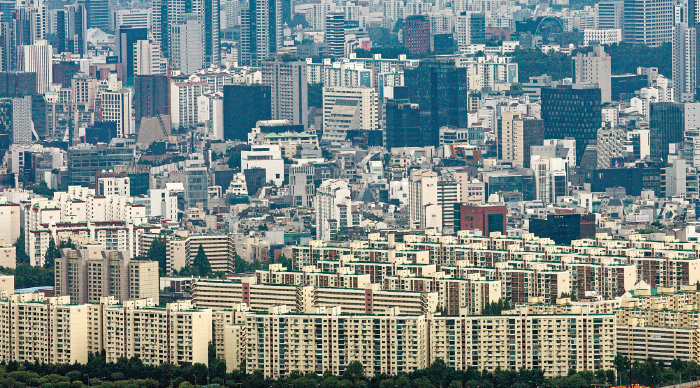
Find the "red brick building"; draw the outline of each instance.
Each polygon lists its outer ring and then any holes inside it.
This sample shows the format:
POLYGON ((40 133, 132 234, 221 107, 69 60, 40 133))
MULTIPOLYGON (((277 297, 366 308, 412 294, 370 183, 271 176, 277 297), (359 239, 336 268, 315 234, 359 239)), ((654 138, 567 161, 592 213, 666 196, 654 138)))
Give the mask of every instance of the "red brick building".
POLYGON ((485 205, 459 204, 455 206, 457 212, 456 217, 459 221, 459 230, 480 230, 484 236, 488 236, 493 232, 501 232, 504 236, 506 233, 506 215, 507 211, 505 206, 499 205, 485 205))

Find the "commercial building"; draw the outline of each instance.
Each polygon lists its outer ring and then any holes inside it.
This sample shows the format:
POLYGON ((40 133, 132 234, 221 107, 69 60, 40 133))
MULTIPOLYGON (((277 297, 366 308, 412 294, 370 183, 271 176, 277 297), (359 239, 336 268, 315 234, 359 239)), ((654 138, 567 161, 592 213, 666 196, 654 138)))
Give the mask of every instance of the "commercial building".
POLYGON ((656 47, 668 42, 672 41, 674 21, 674 3, 669 0, 650 1, 646 0, 624 0, 623 33, 623 39, 627 42, 633 44, 643 44, 652 47, 656 47))
POLYGON ((411 54, 415 55, 420 54, 424 54, 431 51, 431 40, 430 19, 425 15, 413 15, 406 18, 403 31, 403 44, 411 54))
POLYGON ((466 69, 456 67, 454 60, 442 59, 431 59, 421 61, 417 69, 408 69, 404 71, 405 85, 408 90, 408 100, 419 105, 422 129, 424 136, 422 145, 439 145, 439 128, 446 125, 450 125, 462 128, 467 128, 467 78, 466 69))
POLYGON ((669 152, 669 145, 673 143, 679 143, 683 141, 686 129, 690 129, 697 128, 700 124, 700 103, 688 103, 660 102, 658 103, 651 103, 649 107, 650 115, 649 123, 651 156, 653 159, 667 161, 669 152))
POLYGON ((507 212, 505 206, 485 205, 457 204, 455 207, 455 214, 457 230, 477 230, 481 232, 483 236, 489 236, 494 232, 498 232, 506 236, 507 224, 506 216, 507 212))
POLYGON ((272 118, 271 107, 271 90, 269 86, 253 85, 225 85, 223 89, 224 133, 224 138, 228 140, 232 140, 236 139, 246 141, 252 128, 256 127, 257 122, 263 120, 269 120, 272 118))
POLYGON ((355 210, 351 197, 350 188, 347 181, 336 179, 323 181, 316 192, 314 203, 315 213, 316 238, 325 241, 332 241, 339 231, 359 225, 360 217, 359 213, 355 210))
POLYGON ((326 54, 331 57, 336 57, 340 58, 344 57, 345 51, 345 13, 326 13, 325 28, 325 34, 326 54))
POLYGON ((271 119, 287 119, 291 124, 308 126, 308 95, 306 61, 290 60, 280 57, 272 60, 267 60, 262 63, 262 84, 270 88, 271 104, 271 119))
POLYGON ((602 121, 601 110, 601 89, 596 87, 568 86, 560 86, 552 88, 542 88, 541 93, 541 115, 544 127, 544 137, 548 139, 559 139, 570 137, 576 138, 576 159, 578 165, 588 144, 594 144, 602 121))
POLYGON ((600 89, 602 103, 607 103, 611 101, 611 57, 605 53, 603 46, 596 45, 591 52, 584 54, 580 53, 574 57, 574 82, 579 85, 592 85, 600 89))
POLYGON ((377 130, 379 126, 378 119, 378 100, 376 91, 372 88, 323 87, 323 139, 336 139, 345 140, 345 136, 348 131, 355 130, 371 131, 377 130))

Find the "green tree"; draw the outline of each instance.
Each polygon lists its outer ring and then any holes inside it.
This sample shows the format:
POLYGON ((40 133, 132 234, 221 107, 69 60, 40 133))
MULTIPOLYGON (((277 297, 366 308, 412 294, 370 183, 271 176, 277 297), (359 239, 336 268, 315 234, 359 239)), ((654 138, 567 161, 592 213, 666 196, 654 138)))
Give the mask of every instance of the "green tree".
POLYGON ((192 263, 192 267, 196 270, 196 274, 199 276, 208 276, 211 272, 211 267, 202 245, 200 244, 196 255, 192 263))
POLYGON ((61 258, 60 251, 57 247, 53 238, 50 238, 49 246, 45 254, 44 268, 51 269, 49 268, 54 268, 55 259, 61 258))
POLYGON ((29 265, 30 259, 25 249, 25 238, 24 229, 22 229, 19 236, 14 245, 16 249, 16 263, 18 264, 25 263, 29 265))
POLYGON ((160 237, 155 239, 154 239, 151 245, 147 254, 147 259, 152 261, 156 261, 159 263, 159 267, 161 274, 166 273, 167 261, 167 250, 166 241, 164 237, 160 237))

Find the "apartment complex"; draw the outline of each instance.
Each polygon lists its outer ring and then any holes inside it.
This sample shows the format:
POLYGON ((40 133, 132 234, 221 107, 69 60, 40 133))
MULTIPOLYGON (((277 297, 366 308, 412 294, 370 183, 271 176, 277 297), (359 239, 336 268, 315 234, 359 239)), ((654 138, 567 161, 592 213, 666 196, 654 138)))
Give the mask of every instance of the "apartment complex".
POLYGON ((120 301, 149 298, 157 304, 159 300, 159 274, 158 261, 131 260, 127 252, 105 251, 100 245, 85 245, 80 249, 62 249, 60 258, 55 260, 55 294, 69 296, 72 303, 80 304, 89 303, 98 303, 104 296, 111 296, 120 301))
POLYGON ((142 299, 118 304, 114 298, 103 298, 96 304, 71 304, 68 296, 46 298, 40 293, 11 294, 0 301, 0 331, 3 335, 0 341, 0 361, 35 362, 60 364, 87 363, 89 354, 104 351, 108 362, 115 362, 122 357, 130 358, 137 356, 147 365, 195 363, 208 364, 208 344, 211 340, 212 311, 194 309, 189 302, 172 303, 162 307, 156 307, 151 299, 142 299))
POLYGON ((245 307, 233 306, 231 310, 214 312, 220 323, 215 330, 214 338, 223 338, 224 346, 220 349, 235 366, 244 361, 248 371, 259 370, 267 377, 273 378, 286 375, 293 371, 305 373, 322 373, 327 370, 335 374, 342 374, 349 362, 360 361, 365 367, 365 373, 371 375, 404 373, 427 367, 437 359, 441 359, 450 367, 461 370, 473 367, 479 370, 541 368, 547 376, 566 374, 570 370, 596 370, 613 368, 615 354, 615 314, 590 314, 474 316, 462 315, 452 316, 400 314, 397 309, 389 309, 384 315, 345 314, 342 307, 318 308, 312 313, 297 313, 283 306, 276 306, 266 311, 246 311, 245 307), (234 358, 246 356, 244 360, 234 358))

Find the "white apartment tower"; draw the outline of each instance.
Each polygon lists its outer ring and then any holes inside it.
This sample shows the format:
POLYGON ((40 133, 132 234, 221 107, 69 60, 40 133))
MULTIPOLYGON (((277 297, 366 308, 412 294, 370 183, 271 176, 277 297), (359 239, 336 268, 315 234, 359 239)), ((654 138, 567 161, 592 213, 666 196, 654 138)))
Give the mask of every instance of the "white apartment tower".
POLYGON ((306 61, 288 60, 281 58, 276 59, 263 62, 262 73, 262 84, 271 88, 271 119, 287 119, 291 124, 308 126, 308 111, 307 70, 306 61))
POLYGON ((37 75, 37 94, 43 94, 47 92, 52 81, 52 46, 45 40, 40 40, 32 45, 24 45, 19 47, 18 52, 18 62, 20 70, 27 72, 35 72, 37 75))
POLYGON ((349 185, 347 181, 338 179, 331 179, 323 182, 319 187, 316 193, 315 203, 316 231, 316 239, 324 241, 331 241, 336 233, 342 228, 348 227, 348 228, 359 225, 359 217, 357 213, 353 211, 353 207, 349 185))
POLYGON ((597 85, 601 90, 601 99, 602 103, 611 102, 611 57, 605 53, 603 46, 595 45, 593 51, 586 54, 579 54, 574 58, 575 70, 575 80, 576 84, 585 85, 597 85))
POLYGON ((173 25, 171 29, 171 47, 174 66, 185 74, 189 75, 194 73, 204 67, 204 46, 203 26, 201 21, 197 15, 193 14, 188 14, 183 17, 182 22, 173 25))
POLYGON ((673 33, 672 54, 672 75, 674 100, 678 102, 693 102, 697 86, 697 33, 696 28, 690 27, 685 23, 681 23, 675 26, 673 33))

